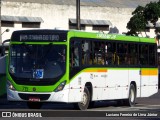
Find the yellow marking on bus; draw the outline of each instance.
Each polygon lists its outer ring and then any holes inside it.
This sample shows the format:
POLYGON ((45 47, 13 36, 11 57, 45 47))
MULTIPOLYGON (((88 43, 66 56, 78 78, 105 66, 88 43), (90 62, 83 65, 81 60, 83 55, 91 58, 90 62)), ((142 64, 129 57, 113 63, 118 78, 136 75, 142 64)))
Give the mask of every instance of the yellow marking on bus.
POLYGON ((97 72, 107 72, 107 70, 97 70, 97 72))
POLYGON ((141 75, 144 76, 149 76, 149 70, 141 70, 141 75))
POLYGON ((158 75, 158 70, 150 70, 150 75, 158 75))
POLYGON ((86 70, 83 72, 107 72, 107 70, 86 70))
POLYGON ((149 70, 141 70, 141 75, 144 76, 149 76, 150 75, 151 76, 158 75, 158 70, 151 70, 147 69, 149 70))

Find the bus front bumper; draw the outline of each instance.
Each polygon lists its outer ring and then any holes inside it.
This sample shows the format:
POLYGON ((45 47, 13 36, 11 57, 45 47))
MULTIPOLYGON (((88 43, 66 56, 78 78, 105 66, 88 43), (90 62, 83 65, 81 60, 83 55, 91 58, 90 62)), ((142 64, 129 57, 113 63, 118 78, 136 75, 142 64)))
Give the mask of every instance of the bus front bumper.
POLYGON ((10 101, 31 101, 46 102, 68 102, 68 99, 69 89, 67 89, 57 92, 21 92, 8 89, 7 90, 7 100, 10 101))

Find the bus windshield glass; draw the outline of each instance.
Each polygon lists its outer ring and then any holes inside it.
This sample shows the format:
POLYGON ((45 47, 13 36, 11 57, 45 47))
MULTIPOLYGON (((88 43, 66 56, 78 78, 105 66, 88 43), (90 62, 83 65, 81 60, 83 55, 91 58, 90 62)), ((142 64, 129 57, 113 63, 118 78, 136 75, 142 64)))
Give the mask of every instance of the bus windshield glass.
POLYGON ((38 79, 50 79, 59 77, 63 75, 64 75, 66 68, 66 46, 64 45, 51 45, 53 44, 47 45, 32 45, 24 44, 22 45, 11 45, 10 50, 10 56, 9 71, 11 75, 17 78, 26 78, 35 80, 38 79))

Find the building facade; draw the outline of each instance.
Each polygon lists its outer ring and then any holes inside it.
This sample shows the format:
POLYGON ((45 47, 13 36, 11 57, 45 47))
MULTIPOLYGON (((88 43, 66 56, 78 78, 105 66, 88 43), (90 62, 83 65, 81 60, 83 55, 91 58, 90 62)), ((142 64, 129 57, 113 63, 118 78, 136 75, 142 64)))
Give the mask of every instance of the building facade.
MULTIPOLYGON (((9 39, 11 35, 14 30, 29 29, 40 29, 38 28, 45 29, 75 29, 76 25, 76 0, 21 0, 2 0, 1 5, 1 27, 2 41, 9 39)), ((82 30, 95 32, 102 31, 112 33, 117 33, 121 34, 128 31, 126 27, 128 22, 133 14, 131 14, 139 4, 143 6, 151 1, 159 1, 157 0, 128 0, 126 3, 126 0, 81 0, 81 26, 82 30)), ((150 37, 155 37, 154 30, 150 28, 147 34, 150 37)), ((145 34, 142 36, 146 36, 145 34)))

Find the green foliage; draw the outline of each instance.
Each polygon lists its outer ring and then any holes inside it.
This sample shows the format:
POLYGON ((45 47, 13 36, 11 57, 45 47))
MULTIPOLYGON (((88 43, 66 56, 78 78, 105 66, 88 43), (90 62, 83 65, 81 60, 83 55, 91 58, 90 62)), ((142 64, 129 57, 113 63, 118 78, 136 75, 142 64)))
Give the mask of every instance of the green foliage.
POLYGON ((144 15, 146 20, 151 22, 151 24, 152 22, 155 27, 157 20, 158 22, 158 18, 160 17, 160 5, 158 3, 154 2, 150 2, 150 3, 146 5, 144 11, 144 15))
POLYGON ((135 9, 136 10, 132 12, 132 15, 137 15, 135 14, 142 15, 143 15, 144 11, 144 7, 140 6, 139 6, 135 9))
POLYGON ((141 15, 137 14, 132 17, 131 18, 127 25, 127 28, 132 30, 133 31, 138 31, 136 32, 144 31, 146 26, 146 22, 144 17, 141 15))
POLYGON ((137 32, 133 31, 129 31, 125 34, 127 35, 138 36, 137 32))
POLYGON ((142 11, 144 11, 144 7, 140 6, 139 6, 135 9, 136 10, 132 12, 132 16, 133 15, 130 19, 130 20, 127 24, 127 28, 131 30, 127 33, 129 35, 138 36, 138 33, 137 32, 145 31, 146 26, 147 22, 144 16, 144 12, 142 11))
POLYGON ((160 32, 160 29, 158 28, 156 28, 156 23, 158 20, 159 17, 160 19, 160 0, 157 2, 151 2, 147 4, 146 5, 145 7, 139 6, 135 9, 132 13, 133 16, 131 17, 129 22, 127 23, 127 27, 130 31, 126 34, 133 35, 139 35, 137 34, 143 31, 145 31, 146 25, 147 25, 149 21, 150 22, 154 25, 155 31, 156 33, 160 32))

